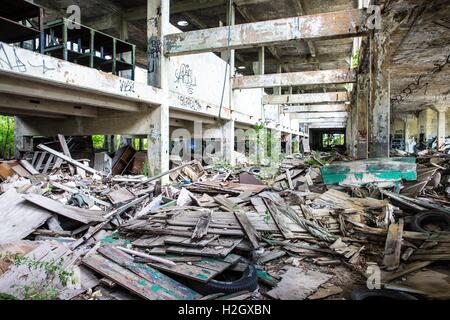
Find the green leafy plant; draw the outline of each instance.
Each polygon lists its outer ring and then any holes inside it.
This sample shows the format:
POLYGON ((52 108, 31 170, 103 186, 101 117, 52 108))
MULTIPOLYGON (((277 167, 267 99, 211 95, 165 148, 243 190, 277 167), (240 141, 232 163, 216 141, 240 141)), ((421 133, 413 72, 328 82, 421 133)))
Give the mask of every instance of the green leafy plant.
POLYGON ((359 57, 360 53, 359 49, 357 50, 356 50, 352 58, 352 64, 351 68, 354 69, 356 69, 358 67, 359 63, 359 57))
MULTIPOLYGON (((57 278, 63 287, 65 287, 70 283, 75 284, 74 272, 65 270, 64 265, 64 259, 45 261, 41 261, 33 257, 23 256, 16 254, 7 253, 7 254, 0 255, 0 260, 10 261, 14 266, 26 266, 31 270, 37 270, 39 269, 44 271, 46 275, 46 284, 51 283, 52 279, 57 278)), ((57 299, 58 295, 57 289, 50 287, 44 287, 43 285, 32 281, 31 285, 20 285, 16 284, 10 285, 26 300, 52 300, 57 299)), ((16 297, 4 293, 0 293, 0 299, 12 299, 16 297)))
POLYGON ((0 158, 9 158, 13 156, 14 150, 14 117, 0 116, 0 158))
POLYGON ((93 146, 95 150, 103 149, 104 147, 104 143, 105 137, 102 135, 94 135, 92 136, 93 146))

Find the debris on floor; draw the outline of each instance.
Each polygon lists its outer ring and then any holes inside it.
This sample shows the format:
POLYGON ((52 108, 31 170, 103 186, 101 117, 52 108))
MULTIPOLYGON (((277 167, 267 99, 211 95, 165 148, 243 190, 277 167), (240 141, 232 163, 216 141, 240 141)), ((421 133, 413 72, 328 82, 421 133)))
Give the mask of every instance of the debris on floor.
POLYGON ((431 299, 448 299, 448 271, 450 232, 450 158, 438 155, 358 161, 337 153, 295 154, 284 159, 273 173, 268 167, 243 165, 233 168, 214 165, 204 166, 197 160, 187 162, 173 161, 171 169, 154 177, 139 175, 140 162, 135 161, 136 151, 130 146, 123 147, 114 155, 103 154, 96 156, 95 170, 88 161, 72 158, 63 136, 58 136, 59 147, 40 144, 36 153, 20 160, 0 162, 0 293, 20 299, 162 299, 179 300, 208 299, 351 299, 371 282, 376 288, 431 299), (167 175, 172 183, 161 186, 159 179, 167 175))

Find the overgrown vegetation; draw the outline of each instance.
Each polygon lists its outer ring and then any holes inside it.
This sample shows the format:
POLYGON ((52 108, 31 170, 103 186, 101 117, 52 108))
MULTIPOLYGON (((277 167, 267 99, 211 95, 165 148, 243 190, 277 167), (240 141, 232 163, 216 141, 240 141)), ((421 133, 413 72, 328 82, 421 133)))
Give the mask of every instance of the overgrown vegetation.
POLYGON ((7 159, 13 158, 14 150, 14 117, 0 116, 0 158, 7 159))
POLYGON ((352 58, 352 63, 351 67, 352 69, 356 69, 358 67, 359 63, 359 57, 360 53, 359 49, 357 49, 354 54, 352 58))
MULTIPOLYGON (((65 288, 69 283, 75 284, 74 272, 65 270, 64 265, 64 259, 62 258, 58 260, 42 261, 36 259, 32 257, 22 256, 15 254, 8 253, 6 254, 0 255, 0 260, 10 261, 15 266, 27 266, 30 270, 44 270, 46 277, 45 283, 41 283, 33 282, 29 285, 12 284, 11 288, 15 289, 18 295, 23 296, 23 299, 28 300, 55 300, 58 296, 58 290, 52 287, 48 287, 47 284, 52 283, 53 279, 58 279, 61 285, 65 288)), ((0 293, 0 300, 15 300, 17 297, 4 293, 0 293)))
POLYGON ((93 135, 92 138, 94 150, 104 149, 105 136, 101 135, 93 135))

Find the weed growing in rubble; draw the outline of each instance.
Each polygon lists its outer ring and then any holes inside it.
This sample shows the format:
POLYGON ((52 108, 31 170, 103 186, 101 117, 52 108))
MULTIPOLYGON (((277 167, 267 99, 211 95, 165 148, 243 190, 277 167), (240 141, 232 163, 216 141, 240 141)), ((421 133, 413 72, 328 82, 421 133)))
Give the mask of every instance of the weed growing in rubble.
MULTIPOLYGON (((41 261, 32 257, 22 256, 15 254, 8 253, 6 254, 0 254, 0 260, 9 261, 15 266, 26 266, 31 270, 44 270, 46 277, 43 283, 32 282, 31 285, 25 284, 27 285, 14 284, 10 287, 15 289, 25 300, 55 300, 58 296, 58 292, 56 288, 48 287, 43 287, 51 283, 53 279, 58 278, 61 285, 65 287, 70 283, 74 284, 75 282, 74 274, 71 270, 70 272, 64 269, 64 259, 62 258, 57 261, 53 260, 47 261, 41 261)), ((0 300, 4 298, 7 299, 12 299, 16 297, 7 294, 0 293, 0 300)))

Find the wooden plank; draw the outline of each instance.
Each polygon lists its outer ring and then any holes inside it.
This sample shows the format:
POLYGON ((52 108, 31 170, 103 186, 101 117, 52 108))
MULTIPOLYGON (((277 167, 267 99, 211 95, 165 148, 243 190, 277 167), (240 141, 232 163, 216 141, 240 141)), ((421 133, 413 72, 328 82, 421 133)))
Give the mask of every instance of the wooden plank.
POLYGON ((33 175, 38 175, 39 173, 28 161, 24 160, 20 160, 19 163, 29 172, 33 175))
POLYGON ((259 243, 260 235, 253 225, 252 224, 245 213, 240 211, 233 212, 241 225, 248 238, 252 245, 254 249, 256 249, 260 247, 259 243))
POLYGON ((48 147, 42 144, 41 144, 36 147, 38 148, 52 154, 57 157, 62 159, 69 163, 90 173, 95 175, 99 175, 101 174, 97 171, 77 161, 72 159, 72 158, 67 156, 48 147))
POLYGON ((223 259, 203 257, 200 261, 196 261, 189 264, 182 262, 177 262, 177 267, 171 268, 161 264, 153 263, 148 263, 153 267, 166 272, 201 282, 206 282, 213 278, 235 263, 240 259, 240 256, 234 254, 230 254, 223 259))
POLYGON ((0 244, 8 243, 23 239, 44 223, 52 216, 48 211, 34 206, 26 201, 18 194, 14 188, 12 188, 0 196, 0 244))
POLYGON ((392 223, 389 225, 388 232, 386 240, 384 253, 383 262, 384 267, 388 270, 393 270, 397 269, 400 263, 401 246, 402 242, 404 222, 403 218, 400 218, 398 223, 392 223))
POLYGON ((42 152, 39 157, 36 163, 35 167, 37 171, 40 171, 44 160, 47 154, 48 153, 42 152))
POLYGON ((133 194, 128 190, 124 188, 120 188, 116 190, 114 190, 107 194, 108 199, 110 200, 113 205, 129 201, 135 198, 135 195, 133 194))
POLYGON ((83 223, 88 224, 92 222, 102 222, 106 219, 96 211, 79 208, 72 206, 64 205, 56 201, 46 197, 40 195, 34 194, 28 194, 23 196, 24 199, 28 201, 49 211, 83 223))
POLYGON ((195 53, 217 51, 223 51, 227 49, 239 49, 257 46, 281 44, 281 43, 294 40, 304 40, 327 39, 339 37, 354 37, 364 34, 369 30, 366 26, 367 14, 366 9, 356 9, 352 10, 302 16, 234 25, 230 27, 227 26, 196 31, 191 31, 174 34, 170 34, 164 37, 164 55, 172 55, 191 54, 195 53))
POLYGON ((207 234, 209 225, 210 225, 211 219, 211 211, 207 210, 209 211, 204 212, 199 219, 196 225, 193 233, 191 238, 194 239, 201 239, 207 234))
POLYGON ((48 159, 45 165, 43 170, 42 171, 43 174, 47 174, 47 173, 54 158, 54 155, 49 155, 48 159))
POLYGON ((292 181, 291 176, 289 169, 286 169, 286 176, 288 183, 290 191, 291 190, 295 189, 294 188, 292 181))
POLYGON ((271 201, 270 199, 264 198, 263 199, 263 200, 267 207, 280 232, 281 232, 286 239, 290 239, 295 238, 294 234, 292 232, 289 227, 289 225, 286 220, 286 217, 282 216, 278 211, 276 204, 271 201))
POLYGON ((202 296, 191 289, 167 276, 153 268, 140 263, 136 263, 130 255, 111 246, 103 246, 98 249, 98 252, 110 260, 127 269, 151 284, 151 290, 157 292, 162 298, 170 300, 192 300, 200 298, 202 296))
POLYGON ((334 70, 307 71, 271 74, 235 77, 233 83, 233 89, 265 88, 273 87, 288 86, 322 85, 323 84, 335 84, 354 83, 356 80, 356 74, 354 70, 342 69, 338 69, 334 70))
POLYGON ((299 268, 292 267, 288 267, 288 270, 282 275, 282 279, 275 288, 267 292, 269 296, 275 299, 288 300, 303 300, 313 293, 323 284, 332 278, 332 276, 317 271, 309 270, 306 272, 299 268))

